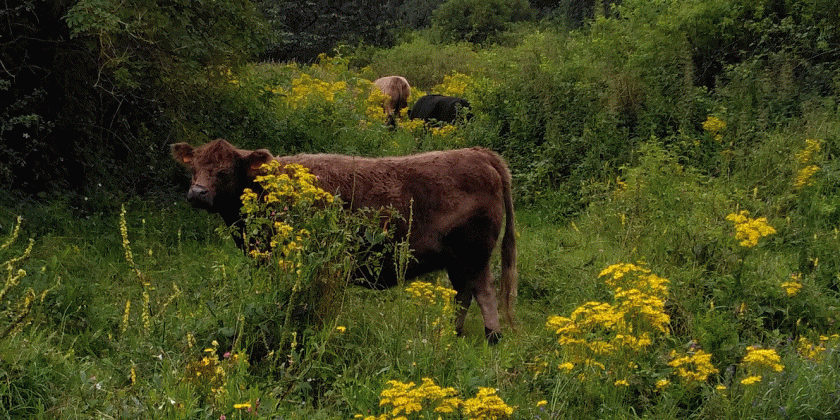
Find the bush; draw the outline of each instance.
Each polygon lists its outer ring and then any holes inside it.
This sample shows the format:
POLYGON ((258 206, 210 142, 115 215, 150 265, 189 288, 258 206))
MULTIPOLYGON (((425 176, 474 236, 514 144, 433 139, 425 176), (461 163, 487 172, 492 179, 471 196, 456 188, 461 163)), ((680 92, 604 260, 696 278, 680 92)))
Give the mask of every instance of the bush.
POLYGON ((435 11, 431 22, 444 42, 453 42, 464 41, 474 43, 492 42, 494 38, 506 29, 509 23, 532 19, 535 13, 527 0, 493 0, 489 1, 475 0, 450 0, 440 5, 435 11))
POLYGON ((471 75, 478 71, 478 54, 473 50, 473 46, 466 43, 440 44, 434 43, 424 36, 416 36, 409 41, 402 43, 390 49, 378 51, 372 58, 371 67, 377 75, 400 75, 405 77, 414 88, 426 91, 443 81, 444 77, 455 72, 471 75))

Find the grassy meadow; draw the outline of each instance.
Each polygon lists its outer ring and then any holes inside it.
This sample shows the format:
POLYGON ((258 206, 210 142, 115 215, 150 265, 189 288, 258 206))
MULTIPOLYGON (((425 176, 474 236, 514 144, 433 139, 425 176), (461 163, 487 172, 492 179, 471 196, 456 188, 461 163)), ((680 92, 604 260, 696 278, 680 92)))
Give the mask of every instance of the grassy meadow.
MULTIPOLYGON (((500 344, 487 346, 477 306, 470 308, 465 337, 454 336, 452 296, 444 273, 429 275, 391 290, 375 291, 347 284, 349 271, 372 256, 357 235, 375 235, 365 215, 347 216, 334 206, 312 207, 300 187, 288 209, 255 197, 247 213, 254 234, 275 246, 257 255, 242 255, 217 216, 189 208, 182 195, 151 198, 95 197, 96 211, 74 199, 4 200, 0 212, 0 274, 0 418, 299 419, 832 419, 840 417, 840 194, 840 165, 840 110, 830 97, 805 101, 779 122, 778 79, 749 66, 732 68, 727 88, 714 93, 683 83, 685 49, 653 49, 649 38, 670 39, 650 28, 637 28, 636 36, 617 37, 623 29, 604 19, 586 37, 536 30, 516 42, 478 50, 460 43, 433 47, 421 38, 365 56, 366 66, 356 66, 353 53, 326 55, 313 65, 262 63, 224 71, 219 104, 228 111, 199 116, 218 125, 220 134, 243 148, 268 147, 272 152, 323 151, 381 156, 479 145, 499 150, 510 163, 514 177, 520 286, 514 325, 505 325, 500 344), (379 95, 369 85, 377 74, 403 73, 414 86, 410 104, 426 92, 464 96, 473 103, 474 117, 453 126, 430 128, 403 118, 396 130, 384 127, 379 95), (631 58, 609 55, 614 42, 639 53, 631 58), (624 121, 629 109, 639 118, 624 121)), ((411 256, 402 244, 395 245, 403 263, 411 256)))

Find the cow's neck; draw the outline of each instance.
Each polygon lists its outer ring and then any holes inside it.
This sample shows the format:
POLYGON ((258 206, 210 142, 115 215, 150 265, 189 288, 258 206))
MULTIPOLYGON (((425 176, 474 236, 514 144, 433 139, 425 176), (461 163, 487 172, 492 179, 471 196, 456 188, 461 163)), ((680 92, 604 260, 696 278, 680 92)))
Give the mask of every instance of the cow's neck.
POLYGON ((227 210, 225 211, 220 211, 219 213, 223 220, 226 225, 230 226, 242 219, 241 215, 239 210, 227 210))

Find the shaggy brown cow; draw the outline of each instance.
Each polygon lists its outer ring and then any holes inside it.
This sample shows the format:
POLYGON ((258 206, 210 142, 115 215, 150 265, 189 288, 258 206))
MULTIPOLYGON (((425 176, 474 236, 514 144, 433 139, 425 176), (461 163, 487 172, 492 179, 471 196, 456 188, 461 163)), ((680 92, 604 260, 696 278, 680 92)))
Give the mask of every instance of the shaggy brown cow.
POLYGON ((410 94, 410 86, 406 79, 400 76, 387 76, 375 80, 373 84, 379 88, 386 97, 383 103, 383 109, 386 116, 386 123, 391 126, 396 126, 396 120, 400 117, 400 113, 402 109, 407 107, 408 101, 410 94))
MULTIPOLYGON (((408 231, 407 221, 411 214, 409 245, 414 257, 407 270, 407 278, 442 269, 447 270, 460 307, 456 319, 456 330, 461 335, 467 310, 474 297, 481 310, 488 342, 495 343, 500 336, 497 298, 491 275, 490 260, 504 223, 505 227, 501 245, 501 270, 500 289, 503 307, 512 323, 512 302, 517 290, 516 256, 510 172, 502 158, 490 150, 477 148, 432 152, 402 157, 370 158, 324 154, 309 154, 275 157, 266 149, 251 151, 236 148, 221 138, 196 149, 184 142, 172 146, 173 157, 193 171, 193 179, 187 197, 194 206, 219 213, 229 226, 240 221, 240 196, 245 188, 255 188, 254 179, 261 165, 274 158, 282 164, 296 163, 308 168, 317 178, 322 189, 339 195, 348 210, 393 206, 405 219, 394 223, 396 240, 404 239, 408 231)), ((388 287, 398 284, 393 262, 385 261, 381 275, 371 287, 388 287)))

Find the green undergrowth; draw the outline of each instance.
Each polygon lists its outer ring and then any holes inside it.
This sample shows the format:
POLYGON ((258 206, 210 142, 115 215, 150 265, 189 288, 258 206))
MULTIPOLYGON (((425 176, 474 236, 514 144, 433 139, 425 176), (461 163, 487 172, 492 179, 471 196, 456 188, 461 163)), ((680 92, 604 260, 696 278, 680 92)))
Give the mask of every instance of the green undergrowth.
MULTIPOLYGON (((839 371, 837 270, 831 253, 838 248, 831 162, 824 160, 828 142, 808 156, 808 142, 783 134, 772 138, 792 151, 788 159, 767 184, 787 183, 769 196, 760 188, 735 187, 734 177, 710 176, 693 170, 654 139, 639 149, 638 165, 626 168, 618 180, 602 185, 584 214, 561 225, 539 210, 520 208, 517 215, 520 285, 516 327, 505 326, 503 341, 489 348, 484 341, 480 314, 475 304, 469 313, 465 337, 455 337, 450 324, 450 296, 444 274, 427 275, 410 285, 379 292, 355 286, 338 288, 328 317, 316 317, 318 298, 289 306, 291 286, 235 248, 216 218, 179 204, 166 206, 139 201, 126 202, 123 213, 97 216, 42 231, 21 222, 18 236, 5 235, 3 252, 5 289, 2 304, 2 397, 5 418, 70 418, 95 416, 161 418, 389 418, 399 405, 385 395, 397 392, 422 407, 409 416, 437 414, 445 418, 494 418, 468 409, 470 401, 512 412, 509 418, 831 418, 840 411, 836 397, 839 371), (454 415, 435 411, 434 387, 420 387, 425 378, 460 402, 454 415), (794 184, 804 163, 819 163, 820 170, 798 188, 794 184), (414 284, 427 284, 426 301, 414 284)), ((36 218, 63 211, 58 203, 29 215, 36 218)), ((8 212, 3 226, 18 225, 8 212)))

